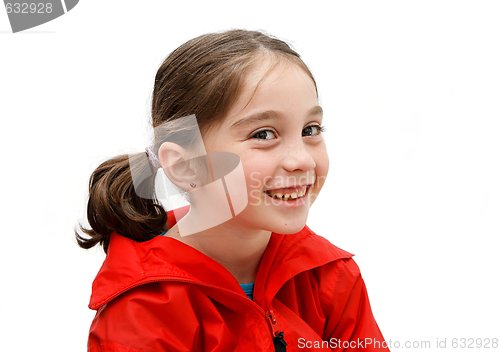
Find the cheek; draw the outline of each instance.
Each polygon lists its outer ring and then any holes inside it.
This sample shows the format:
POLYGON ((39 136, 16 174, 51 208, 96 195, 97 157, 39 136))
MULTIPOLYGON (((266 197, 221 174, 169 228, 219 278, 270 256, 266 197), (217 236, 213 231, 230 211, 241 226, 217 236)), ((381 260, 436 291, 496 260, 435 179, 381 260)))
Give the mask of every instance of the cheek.
POLYGON ((261 192, 263 188, 269 186, 273 169, 272 163, 269 159, 263 158, 258 158, 255 157, 251 158, 242 158, 242 163, 246 179, 247 185, 249 192, 253 191, 254 195, 261 192))
POLYGON ((327 153, 326 148, 323 148, 316 159, 316 171, 318 179, 318 183, 320 187, 322 187, 325 181, 328 174, 329 168, 329 158, 327 153))
POLYGON ((245 175, 248 198, 248 211, 253 208, 262 204, 264 195, 262 191, 266 184, 266 179, 268 183, 269 181, 266 175, 266 170, 264 170, 261 162, 257 160, 242 160, 242 163, 245 175))
POLYGON ((329 170, 329 160, 328 156, 325 151, 325 155, 323 163, 323 169, 322 173, 323 172, 326 178, 327 175, 329 170))

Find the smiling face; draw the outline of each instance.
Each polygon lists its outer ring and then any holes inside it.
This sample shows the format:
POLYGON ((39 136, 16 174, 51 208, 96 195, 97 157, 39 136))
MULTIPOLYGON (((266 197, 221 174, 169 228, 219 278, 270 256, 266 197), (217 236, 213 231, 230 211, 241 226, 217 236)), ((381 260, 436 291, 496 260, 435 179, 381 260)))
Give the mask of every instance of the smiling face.
POLYGON ((266 230, 278 233, 289 234, 298 232, 305 224, 310 207, 322 188, 327 175, 329 162, 326 147, 321 133, 322 111, 318 104, 315 86, 311 78, 297 65, 282 59, 269 73, 268 70, 273 61, 263 58, 255 69, 248 74, 242 88, 242 92, 220 124, 208 131, 203 137, 207 152, 218 151, 232 152, 240 157, 246 178, 248 197, 248 207, 234 218, 238 225, 249 229, 266 230))

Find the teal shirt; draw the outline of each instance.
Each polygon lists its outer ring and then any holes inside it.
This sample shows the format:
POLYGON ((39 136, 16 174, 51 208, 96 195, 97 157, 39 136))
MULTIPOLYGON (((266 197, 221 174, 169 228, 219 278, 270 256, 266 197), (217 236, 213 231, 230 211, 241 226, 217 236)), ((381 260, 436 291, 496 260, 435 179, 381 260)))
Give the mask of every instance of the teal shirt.
POLYGON ((240 285, 245 293, 249 299, 253 300, 253 295, 254 283, 252 282, 253 283, 240 284, 240 285))

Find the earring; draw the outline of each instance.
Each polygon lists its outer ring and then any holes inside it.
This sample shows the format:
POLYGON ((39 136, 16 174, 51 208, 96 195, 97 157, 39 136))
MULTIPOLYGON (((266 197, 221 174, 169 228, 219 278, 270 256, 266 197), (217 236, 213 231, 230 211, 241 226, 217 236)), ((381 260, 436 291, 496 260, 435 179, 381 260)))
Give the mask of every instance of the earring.
POLYGON ((196 184, 192 182, 191 184, 190 182, 190 186, 193 188, 196 188, 196 184))

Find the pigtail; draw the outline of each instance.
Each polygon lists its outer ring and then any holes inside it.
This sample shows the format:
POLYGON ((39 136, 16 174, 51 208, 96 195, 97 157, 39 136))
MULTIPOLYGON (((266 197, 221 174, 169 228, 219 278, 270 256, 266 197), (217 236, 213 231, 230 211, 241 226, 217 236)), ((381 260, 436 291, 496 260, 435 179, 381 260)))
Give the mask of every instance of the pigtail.
POLYGON ((154 186, 155 172, 151 172, 151 166, 145 153, 140 153, 133 155, 121 155, 106 161, 97 167, 90 177, 89 186, 89 198, 87 206, 87 218, 91 228, 87 229, 80 224, 80 230, 89 237, 82 237, 76 230, 75 235, 79 246, 86 249, 90 248, 98 244, 102 245, 105 252, 107 252, 111 232, 116 232, 135 241, 142 242, 150 239, 164 231, 166 224, 166 212, 154 195, 154 186), (141 173, 145 175, 140 184, 134 186, 130 164, 135 168, 134 173, 141 173), (149 197, 139 197, 146 193, 150 195, 149 197))

